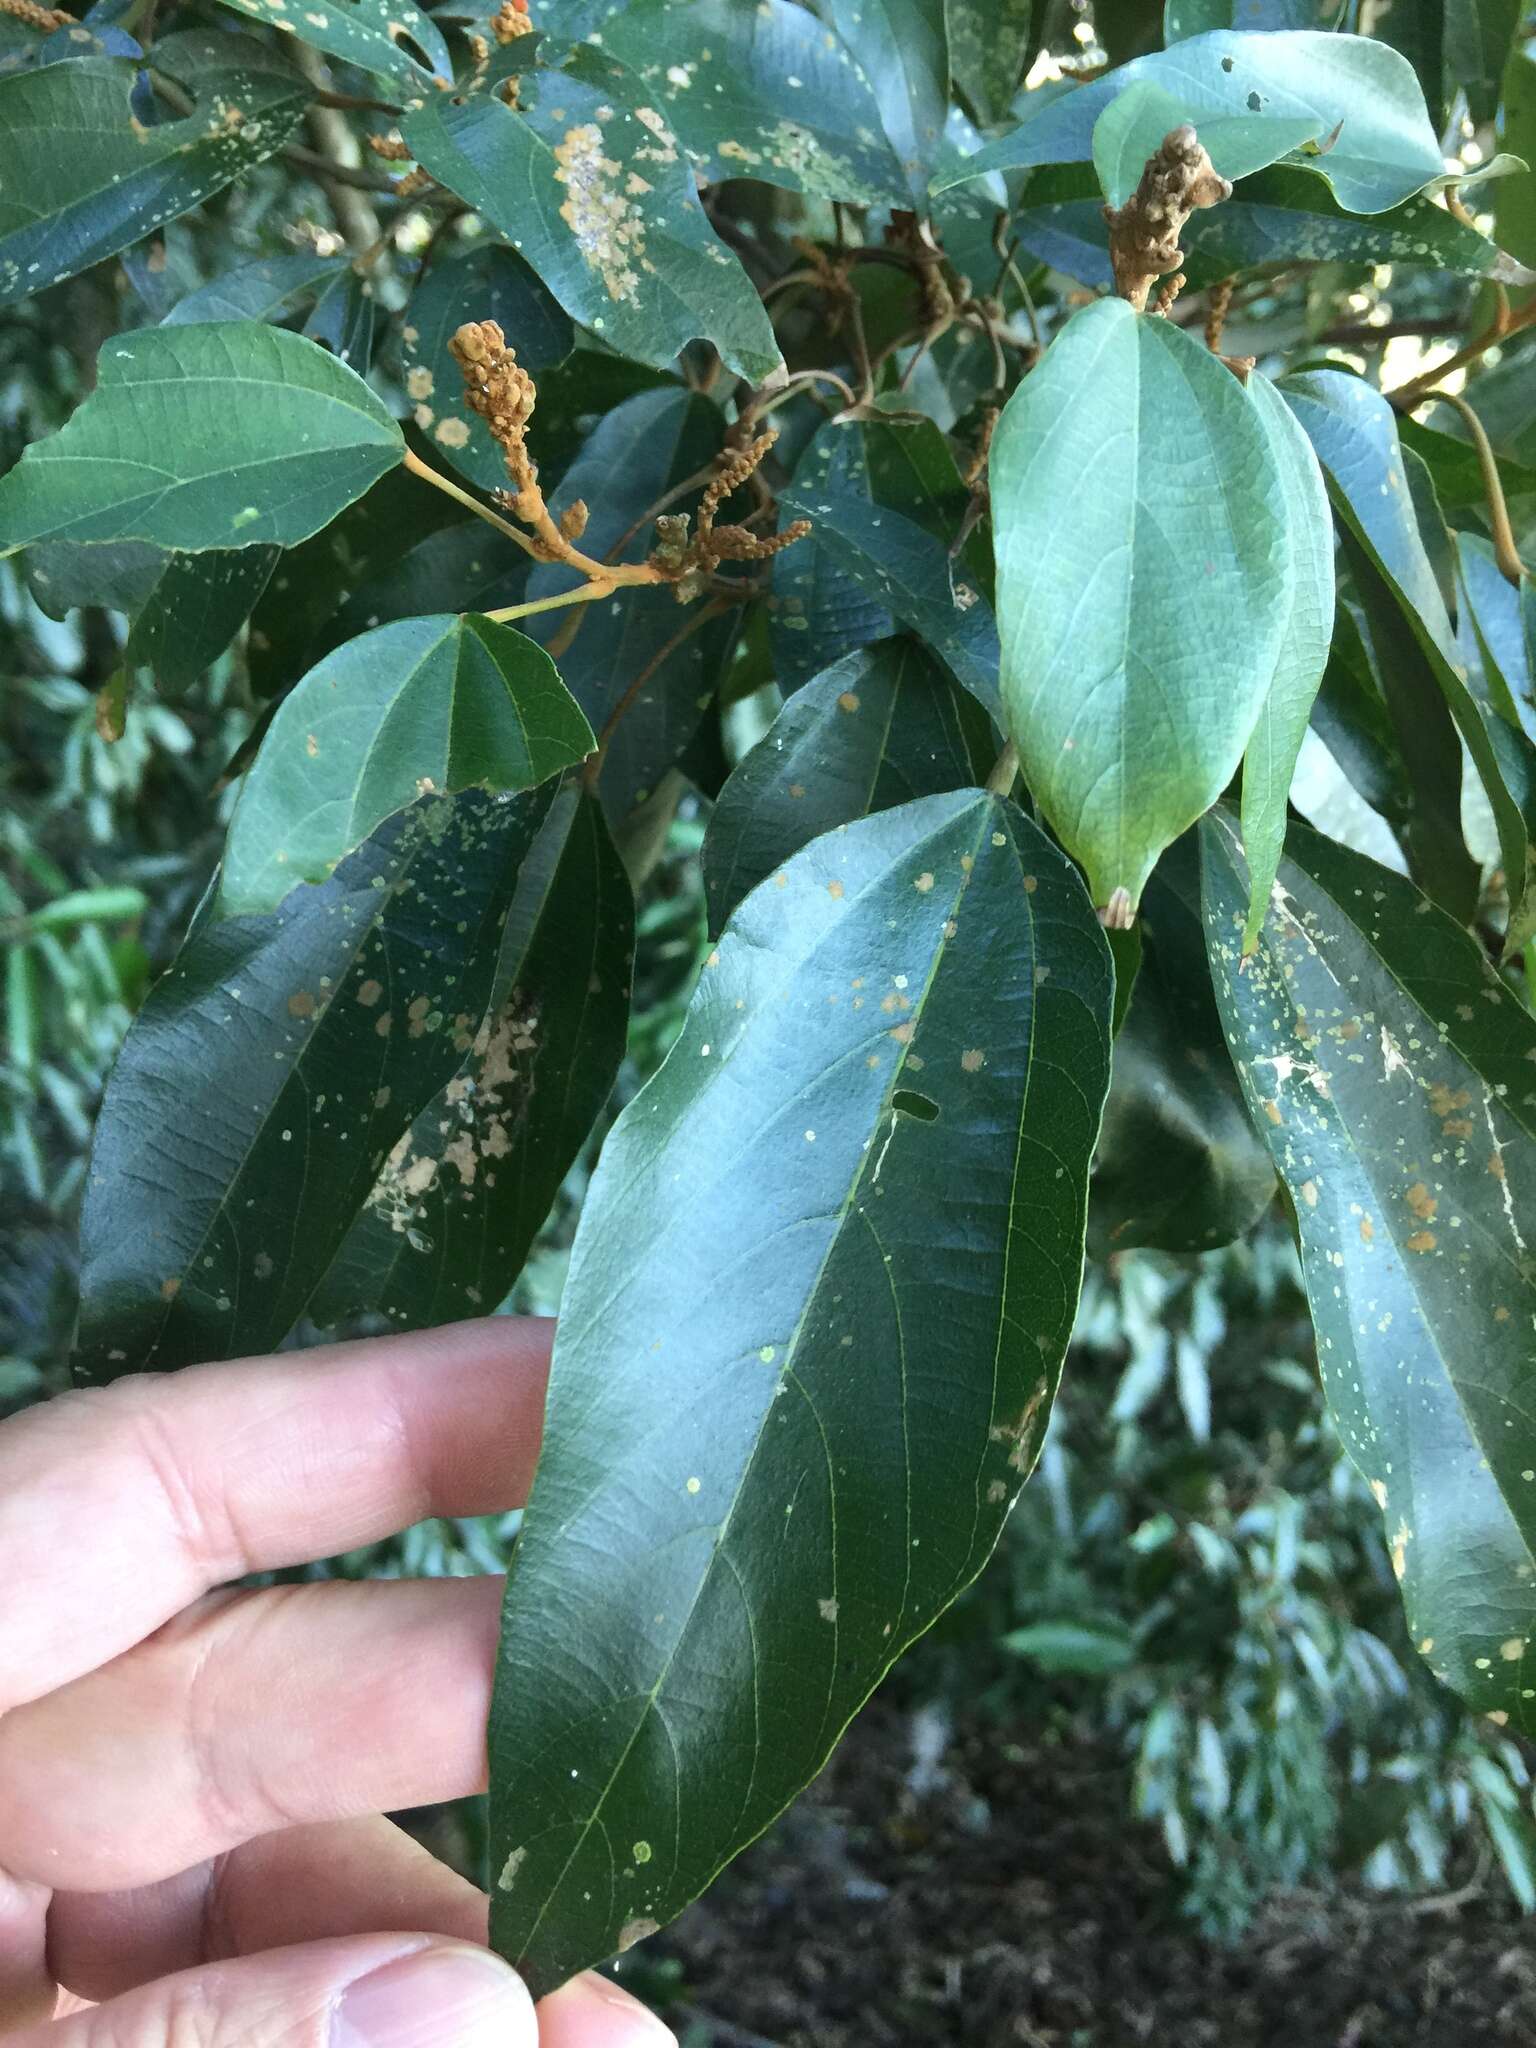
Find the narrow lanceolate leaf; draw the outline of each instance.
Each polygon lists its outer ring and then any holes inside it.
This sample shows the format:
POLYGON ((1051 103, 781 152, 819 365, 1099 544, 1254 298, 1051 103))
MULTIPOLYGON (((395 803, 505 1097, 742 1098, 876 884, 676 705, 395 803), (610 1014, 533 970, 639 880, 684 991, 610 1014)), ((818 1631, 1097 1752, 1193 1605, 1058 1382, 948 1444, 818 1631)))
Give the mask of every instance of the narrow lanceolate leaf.
POLYGON ((991 722, 922 645, 898 637, 846 656, 792 696, 764 738, 741 761, 720 792, 705 837, 702 862, 711 933, 718 933, 741 899, 811 840, 844 824, 923 796, 983 783, 997 753, 991 722))
POLYGON ((229 831, 219 892, 222 913, 237 916, 275 910, 295 884, 322 881, 388 817, 427 794, 449 795, 474 786, 504 795, 532 787, 582 759, 595 745, 590 727, 543 650, 512 628, 476 614, 438 614, 405 619, 363 634, 330 652, 281 702, 243 785, 229 831))
POLYGON ((273 1349, 300 1316, 399 1137, 454 1074, 475 1041, 493 987, 498 943, 519 870, 554 794, 549 785, 506 801, 471 792, 426 802, 388 823, 324 885, 295 893, 278 913, 224 919, 206 902, 184 947, 141 1009, 116 1063, 96 1130, 82 1223, 82 1311, 76 1374, 89 1381, 273 1349))
MULTIPOLYGON (((1373 38, 1304 30, 1249 33, 1220 30, 1195 36, 1127 64, 1057 99, 1021 126, 989 144, 961 170, 945 173, 946 184, 990 170, 1091 161, 1094 126, 1107 105, 1128 88, 1149 81, 1167 92, 1197 127, 1210 120, 1259 114, 1274 126, 1275 158, 1294 148, 1298 123, 1315 123, 1316 137, 1296 160, 1322 175, 1343 207, 1364 214, 1384 211, 1445 178, 1443 160, 1414 69, 1400 53, 1373 38), (1337 131, 1337 138, 1325 152, 1320 145, 1337 131)), ((1260 167, 1249 149, 1249 168, 1260 167)))
POLYGON ((1283 494, 1291 550, 1290 607, 1273 676, 1244 754, 1241 815, 1253 887, 1244 944, 1253 949, 1284 843, 1288 796, 1300 749, 1329 655, 1334 619, 1334 540, 1327 490, 1316 455, 1291 411, 1266 377, 1253 376, 1249 395, 1269 436, 1283 494))
POLYGON ((768 315, 739 261, 716 238, 700 205, 692 168, 640 79, 584 44, 557 67, 525 75, 516 112, 498 98, 437 95, 402 123, 402 133, 421 164, 509 239, 570 314, 627 356, 666 368, 689 341, 702 338, 714 344, 729 367, 757 384, 782 362, 768 315))
POLYGON ((1123 922, 1159 854, 1218 798, 1236 768, 1274 678, 1292 611, 1290 513, 1270 432, 1251 397, 1217 358, 1169 322, 1137 315, 1123 300, 1105 300, 1075 316, 1004 411, 992 443, 991 478, 1006 716, 1032 793, 1067 847, 1084 864, 1095 903, 1123 922))
POLYGON ((523 865, 503 936, 492 1006, 463 1065, 397 1143, 309 1311, 322 1325, 368 1308, 402 1328, 423 1328, 489 1311, 506 1295, 611 1090, 626 1048, 635 912, 630 886, 598 805, 573 784, 560 791, 523 865))
POLYGON ((1037 1452, 1078 1290, 1087 1170, 1107 1078, 1111 983, 1108 955, 1077 877, 1041 833, 1003 801, 974 792, 926 798, 816 840, 743 903, 707 965, 676 1047, 611 1133, 583 1212, 562 1311, 541 1462, 510 1579, 492 1722, 493 1940, 541 1992, 667 1921, 817 1773, 853 1713, 896 1656, 977 1573, 1037 1452))
MULTIPOLYGON (((818 197, 859 204, 904 203, 911 194, 907 177, 881 131, 881 111, 868 81, 843 42, 794 0, 631 0, 625 8, 595 10, 603 49, 642 81, 647 102, 664 117, 694 167, 709 183, 744 176, 818 197)), ((538 13, 552 36, 586 34, 588 25, 561 2, 538 13)))
POLYGON ((1252 1128, 1225 1044, 1206 959, 1200 909, 1200 867, 1197 837, 1191 832, 1168 849, 1149 879, 1141 918, 1131 934, 1113 934, 1112 943, 1140 938, 1141 954, 1125 1020, 1115 1039, 1112 1082, 1091 1186, 1089 1244, 1095 1256, 1140 1245, 1180 1253, 1207 1250, 1241 1237, 1253 1228, 1276 1195, 1275 1173, 1265 1147, 1252 1128))
POLYGON ((221 0, 223 4, 386 80, 417 99, 453 78, 452 60, 437 24, 409 0, 221 0))
POLYGON ((1477 1709, 1531 1730, 1536 1699, 1536 1433, 1528 1405, 1536 1305, 1536 1022, 1487 965, 1478 945, 1404 879, 1308 831, 1296 829, 1257 954, 1238 968, 1248 877, 1233 823, 1220 813, 1204 827, 1206 933, 1223 1021, 1251 1112, 1293 1200, 1327 1396, 1350 1452, 1379 1501, 1414 1640, 1436 1673, 1477 1709))
POLYGON ((220 189, 284 145, 298 124, 310 92, 302 78, 275 52, 244 37, 189 31, 166 37, 155 45, 155 64, 194 101, 192 112, 145 127, 131 117, 130 96, 139 68, 130 57, 88 56, 0 78, 0 305, 21 299, 120 251, 220 189))
POLYGON ((904 173, 911 196, 921 206, 925 206, 929 177, 939 159, 949 106, 950 65, 944 0, 829 0, 831 22, 873 86, 879 118, 904 173))
POLYGON ((316 344, 280 328, 240 322, 148 329, 111 337, 98 358, 98 385, 61 431, 33 445, 0 484, 0 548, 54 538, 85 542, 139 540, 190 552, 274 543, 288 547, 316 532, 403 458, 401 429, 364 381, 316 344))
POLYGON ((1510 899, 1510 941, 1517 946, 1536 929, 1536 864, 1531 845, 1536 833, 1536 748, 1523 732, 1500 715, 1497 706, 1472 687, 1470 666, 1462 659, 1410 495, 1408 469, 1390 402, 1360 379, 1341 371, 1310 371, 1284 380, 1283 392, 1318 453, 1340 516, 1401 612, 1419 656, 1427 666, 1476 765, 1493 813, 1510 899))

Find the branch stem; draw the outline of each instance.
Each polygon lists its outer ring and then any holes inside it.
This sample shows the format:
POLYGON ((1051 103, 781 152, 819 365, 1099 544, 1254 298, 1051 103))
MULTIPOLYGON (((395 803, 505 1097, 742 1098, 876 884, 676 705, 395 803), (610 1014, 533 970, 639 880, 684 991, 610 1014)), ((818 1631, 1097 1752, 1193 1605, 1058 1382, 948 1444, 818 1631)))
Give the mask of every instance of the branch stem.
POLYGON ((411 473, 468 509, 515 543, 537 561, 544 557, 526 535, 453 481, 424 462, 407 446, 404 453, 404 467, 411 473))
POLYGON ((1501 572, 1517 589, 1527 572, 1520 558, 1511 525, 1495 455, 1483 424, 1469 402, 1461 396, 1439 389, 1433 389, 1424 393, 1419 403, 1434 401, 1450 405, 1464 421, 1477 454, 1488 506, 1495 557, 1501 572))

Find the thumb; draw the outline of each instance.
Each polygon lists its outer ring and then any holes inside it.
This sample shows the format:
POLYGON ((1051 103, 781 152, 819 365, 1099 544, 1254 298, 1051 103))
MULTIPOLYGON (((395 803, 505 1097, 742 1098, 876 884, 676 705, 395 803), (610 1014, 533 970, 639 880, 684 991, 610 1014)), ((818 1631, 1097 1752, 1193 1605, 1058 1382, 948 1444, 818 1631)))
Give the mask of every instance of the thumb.
POLYGON ((429 1938, 371 1935, 289 1947, 177 1974, 15 2039, 11 2048, 235 2048, 535 2048, 538 2030, 529 1993, 510 1967, 482 1948, 429 1938))

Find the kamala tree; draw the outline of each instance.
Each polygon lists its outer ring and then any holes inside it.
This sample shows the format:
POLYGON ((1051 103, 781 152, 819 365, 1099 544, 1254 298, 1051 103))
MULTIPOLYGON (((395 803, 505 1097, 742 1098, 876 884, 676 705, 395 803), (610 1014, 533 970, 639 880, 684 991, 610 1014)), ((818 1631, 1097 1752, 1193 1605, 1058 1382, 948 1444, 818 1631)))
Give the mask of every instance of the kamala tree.
POLYGON ((542 1458, 511 1567, 490 1732, 494 1941, 540 1992, 663 1925, 816 1774, 871 1688, 980 1570, 1039 1451, 1075 1311, 1089 1214, 1107 1246, 1216 1247, 1282 1202, 1299 1242, 1331 1412, 1378 1500, 1414 1639, 1437 1678, 1498 1724, 1536 1733, 1536 615, 1525 561, 1536 560, 1536 74, 1515 0, 995 0, 508 0, 490 17, 454 0, 101 0, 85 15, 0 0, 0 286, 14 349, 74 352, 79 400, 0 480, 0 536, 44 610, 105 605, 125 621, 97 720, 105 735, 232 668, 250 712, 222 863, 177 957, 138 1011, 101 1107, 83 1213, 80 1381, 252 1354, 314 1330, 429 1327, 504 1302, 563 1182, 601 1134, 565 1283, 542 1458), (699 819, 709 932, 688 1013, 659 1071, 610 1119, 631 1023, 636 905, 680 806, 699 819))

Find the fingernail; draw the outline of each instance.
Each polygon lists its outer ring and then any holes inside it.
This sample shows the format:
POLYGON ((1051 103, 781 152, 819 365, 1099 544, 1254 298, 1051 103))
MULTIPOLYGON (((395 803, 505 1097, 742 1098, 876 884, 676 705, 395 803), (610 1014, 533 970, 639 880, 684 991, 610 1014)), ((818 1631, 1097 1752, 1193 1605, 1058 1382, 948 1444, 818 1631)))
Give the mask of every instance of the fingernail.
POLYGON ((336 2009, 331 2024, 330 2048, 520 2048, 535 2041, 535 2025, 528 1991, 512 1970, 498 1958, 474 1947, 436 1945, 394 1960, 347 1986, 336 2009))
POLYGON ((601 1976, 589 1973, 575 1978, 541 2001, 538 2010, 541 2048, 584 2048, 587 2043, 600 2044, 600 2048, 676 2048, 676 2035, 651 2010, 601 1976))

